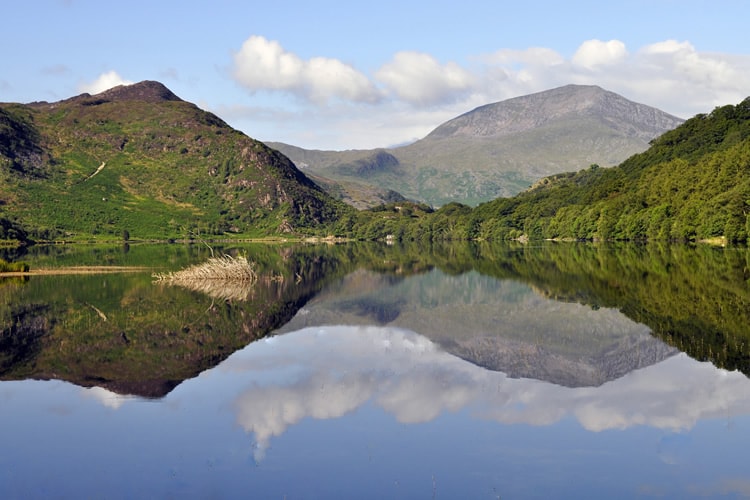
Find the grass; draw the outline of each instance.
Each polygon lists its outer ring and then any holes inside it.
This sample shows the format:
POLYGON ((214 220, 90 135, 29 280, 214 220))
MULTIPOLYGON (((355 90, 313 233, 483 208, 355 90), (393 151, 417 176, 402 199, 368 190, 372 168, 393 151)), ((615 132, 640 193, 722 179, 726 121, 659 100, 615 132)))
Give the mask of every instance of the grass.
POLYGON ((25 262, 14 262, 10 263, 0 258, 0 273, 17 272, 24 272, 24 273, 29 271, 29 264, 25 262))

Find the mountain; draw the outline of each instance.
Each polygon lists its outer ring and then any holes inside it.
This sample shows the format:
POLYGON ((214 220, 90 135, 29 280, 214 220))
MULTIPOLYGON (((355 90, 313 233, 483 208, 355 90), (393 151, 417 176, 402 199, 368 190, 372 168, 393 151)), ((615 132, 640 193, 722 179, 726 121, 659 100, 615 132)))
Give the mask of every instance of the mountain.
POLYGON ((513 238, 524 234, 531 239, 552 238, 619 240, 702 240, 723 238, 731 242, 747 241, 750 231, 750 97, 735 106, 729 105, 716 108, 711 113, 697 115, 675 129, 660 136, 647 151, 633 156, 614 168, 591 168, 575 173, 564 174, 544 179, 533 188, 513 198, 493 200, 477 208, 472 215, 476 238, 513 238))
POLYGON ((145 81, 133 85, 119 86, 96 95, 84 94, 54 103, 0 103, 0 220, 6 234, 25 232, 30 239, 45 240, 59 239, 168 238, 231 234, 249 236, 307 231, 325 224, 351 209, 327 195, 283 155, 234 129, 217 117, 180 98, 159 82, 145 81))
POLYGON ((310 327, 335 324, 358 325, 381 325, 402 328, 419 333, 448 352, 478 366, 505 373, 513 378, 530 378, 570 387, 596 386, 621 377, 634 370, 657 363, 677 353, 676 349, 653 337, 646 326, 635 323, 615 309, 593 309, 584 305, 545 299, 533 288, 513 280, 499 280, 473 272, 451 275, 434 270, 409 276, 395 277, 361 269, 346 276, 337 287, 324 291, 308 303, 276 333, 287 333, 310 327))
POLYGON ((566 119, 586 117, 606 124, 610 129, 627 137, 633 137, 646 142, 677 125, 683 121, 649 106, 631 102, 615 93, 604 90, 597 86, 568 85, 563 87, 479 107, 441 125, 428 135, 425 140, 434 140, 455 137, 468 137, 472 138, 489 137, 497 138, 547 127, 566 119))
POLYGON ((586 169, 546 177, 524 192, 509 198, 498 198, 473 208, 452 202, 436 210, 415 210, 406 203, 393 203, 371 211, 358 213, 356 222, 344 216, 338 227, 347 234, 360 238, 411 241, 462 240, 553 240, 706 241, 724 244, 750 241, 750 97, 738 104, 718 107, 708 114, 700 114, 656 139, 646 151, 632 156, 617 166, 608 168, 592 165, 586 169))
POLYGON ((305 150, 281 143, 269 143, 307 171, 339 181, 354 180, 397 191, 409 198, 439 206, 454 201, 472 205, 502 196, 512 196, 524 190, 541 178, 557 173, 581 170, 592 164, 612 167, 634 154, 646 150, 650 141, 680 124, 683 120, 648 106, 630 101, 619 95, 596 86, 567 85, 563 87, 482 106, 442 124, 422 139, 412 144, 392 149, 336 151, 305 150))

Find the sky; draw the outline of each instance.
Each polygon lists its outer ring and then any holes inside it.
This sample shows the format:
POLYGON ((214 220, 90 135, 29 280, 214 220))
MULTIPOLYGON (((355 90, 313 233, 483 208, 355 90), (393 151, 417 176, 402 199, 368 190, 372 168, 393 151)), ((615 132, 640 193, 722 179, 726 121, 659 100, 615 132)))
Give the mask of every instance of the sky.
POLYGON ((683 118, 741 101, 750 94, 750 38, 747 34, 750 5, 746 0, 630 0, 626 2, 534 0, 514 1, 458 0, 352 2, 335 0, 267 1, 131 0, 127 2, 104 2, 93 0, 30 0, 4 2, 0 78, 0 102, 56 101, 87 92, 94 94, 113 86, 147 80, 159 80, 180 97, 218 115, 230 125, 259 140, 284 142, 309 149, 364 149, 395 146, 417 140, 446 121, 482 105, 571 84, 595 85, 683 118))

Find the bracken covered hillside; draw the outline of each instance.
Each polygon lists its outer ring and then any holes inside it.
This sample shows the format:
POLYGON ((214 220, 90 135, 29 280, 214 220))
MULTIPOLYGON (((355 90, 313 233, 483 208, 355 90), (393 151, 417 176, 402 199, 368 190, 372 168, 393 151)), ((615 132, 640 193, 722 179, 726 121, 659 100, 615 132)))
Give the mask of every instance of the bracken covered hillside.
POLYGON ((96 95, 84 94, 56 103, 0 104, 0 216, 10 227, 25 231, 32 239, 109 238, 124 235, 131 238, 173 238, 194 235, 235 235, 253 236, 304 231, 321 227, 349 208, 329 197, 280 153, 235 130, 214 115, 184 101, 158 82, 148 81, 117 87, 96 95))

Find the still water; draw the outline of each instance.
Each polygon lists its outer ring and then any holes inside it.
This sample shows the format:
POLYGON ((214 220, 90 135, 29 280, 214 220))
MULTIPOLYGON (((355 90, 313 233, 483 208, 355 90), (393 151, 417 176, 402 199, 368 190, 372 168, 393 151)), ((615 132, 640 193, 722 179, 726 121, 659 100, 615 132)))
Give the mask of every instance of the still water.
MULTIPOLYGON (((583 497, 740 498, 750 496, 750 473, 745 456, 750 444, 749 318, 748 257, 746 249, 572 245, 402 248, 369 245, 334 247, 252 247, 219 249, 257 261, 260 278, 251 290, 191 289, 154 283, 150 271, 102 275, 39 276, 2 282, 0 293, 0 498, 579 498, 583 497)), ((152 265, 159 270, 175 270, 208 257, 206 248, 176 246, 58 250, 24 257, 36 267, 82 264, 152 265)))

